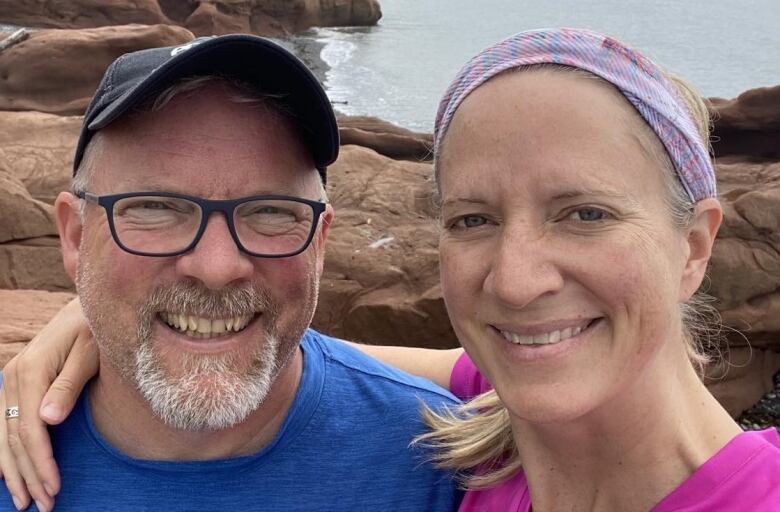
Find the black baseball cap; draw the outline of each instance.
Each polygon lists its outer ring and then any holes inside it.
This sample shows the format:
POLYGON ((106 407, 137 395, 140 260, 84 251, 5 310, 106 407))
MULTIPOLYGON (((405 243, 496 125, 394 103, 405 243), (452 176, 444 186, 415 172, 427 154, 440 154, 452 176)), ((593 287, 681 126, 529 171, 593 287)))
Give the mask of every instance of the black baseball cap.
POLYGON ((183 78, 210 75, 236 79, 255 87, 262 93, 280 96, 279 102, 288 109, 297 123, 306 145, 311 151, 316 166, 324 183, 326 176, 326 167, 337 159, 339 148, 339 136, 337 122, 330 102, 324 90, 311 72, 298 58, 278 44, 257 36, 242 34, 234 34, 217 37, 201 37, 180 46, 153 48, 124 54, 109 66, 86 111, 74 159, 74 177, 77 171, 87 145, 95 133, 155 94, 183 78))

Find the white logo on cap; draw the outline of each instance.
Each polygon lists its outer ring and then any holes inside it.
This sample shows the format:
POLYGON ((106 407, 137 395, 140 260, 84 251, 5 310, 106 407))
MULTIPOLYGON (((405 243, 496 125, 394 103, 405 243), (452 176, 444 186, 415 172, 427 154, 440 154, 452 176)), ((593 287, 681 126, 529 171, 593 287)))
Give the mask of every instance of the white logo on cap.
POLYGON ((177 55, 182 52, 186 51, 210 38, 211 37, 202 37, 204 38, 199 38, 188 43, 183 45, 178 46, 172 49, 170 53, 172 57, 177 55))

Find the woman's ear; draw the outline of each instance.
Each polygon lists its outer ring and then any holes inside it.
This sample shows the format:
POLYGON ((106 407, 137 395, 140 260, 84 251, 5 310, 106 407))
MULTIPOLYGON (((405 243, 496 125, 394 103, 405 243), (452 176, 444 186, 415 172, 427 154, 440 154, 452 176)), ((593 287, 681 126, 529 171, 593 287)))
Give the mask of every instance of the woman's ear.
POLYGON ((714 198, 706 198, 696 203, 693 221, 687 232, 687 258, 682 276, 679 301, 686 301, 696 292, 704 278, 711 255, 714 242, 723 217, 722 208, 719 201, 714 198))
POLYGON ((79 252, 83 226, 82 221, 80 199, 71 193, 67 192, 61 192, 55 200, 54 208, 55 218, 59 234, 64 266, 68 274, 74 282, 78 265, 79 252))

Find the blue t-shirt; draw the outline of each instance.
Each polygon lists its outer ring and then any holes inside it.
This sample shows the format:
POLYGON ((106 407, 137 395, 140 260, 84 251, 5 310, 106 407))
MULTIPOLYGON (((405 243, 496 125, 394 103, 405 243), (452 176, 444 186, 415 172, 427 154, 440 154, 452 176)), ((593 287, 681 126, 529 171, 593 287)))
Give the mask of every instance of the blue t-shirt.
MULTIPOLYGON (((456 402, 449 393, 423 379, 417 378, 378 362, 342 342, 309 329, 302 340, 304 367, 298 393, 279 432, 271 443, 255 455, 221 460, 177 462, 132 459, 108 444, 93 426, 86 391, 81 397, 72 415, 61 425, 50 428, 56 458, 62 477, 62 490, 56 497, 56 512, 93 510, 134 511, 254 510, 261 511, 454 511, 461 497, 448 473, 433 469, 424 450, 409 447, 410 440, 425 429, 419 415, 421 400, 434 408, 456 402)), ((14 510, 12 501, 5 487, 0 484, 0 510, 14 510)))

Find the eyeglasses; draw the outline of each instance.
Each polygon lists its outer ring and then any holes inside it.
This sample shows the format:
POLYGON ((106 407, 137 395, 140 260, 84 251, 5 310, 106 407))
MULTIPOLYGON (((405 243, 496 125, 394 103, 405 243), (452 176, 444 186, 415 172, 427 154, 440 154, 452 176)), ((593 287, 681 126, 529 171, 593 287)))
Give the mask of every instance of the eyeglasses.
POLYGON ((102 206, 106 212, 112 237, 119 247, 131 254, 162 257, 176 256, 191 250, 201 239, 210 215, 216 211, 224 214, 232 237, 241 251, 256 257, 273 258, 290 257, 301 253, 308 247, 314 235, 320 216, 326 209, 325 203, 301 198, 279 195, 262 195, 229 200, 211 200, 173 193, 138 192, 98 196, 85 191, 78 191, 75 195, 88 202, 102 206))

